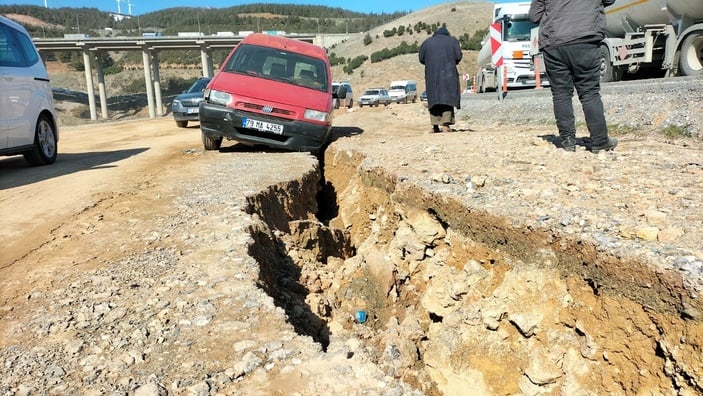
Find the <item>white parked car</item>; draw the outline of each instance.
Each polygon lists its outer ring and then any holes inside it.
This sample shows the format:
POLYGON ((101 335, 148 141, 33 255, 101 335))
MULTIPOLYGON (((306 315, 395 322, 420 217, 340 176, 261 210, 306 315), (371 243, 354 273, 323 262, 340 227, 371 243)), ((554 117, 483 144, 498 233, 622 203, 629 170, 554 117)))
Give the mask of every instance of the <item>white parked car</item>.
POLYGON ((22 154, 31 165, 44 165, 54 163, 57 157, 58 130, 56 113, 47 70, 27 31, 20 25, 4 16, 0 16, 0 155, 10 156, 22 154))
POLYGON ((370 88, 365 91, 358 101, 359 107, 362 107, 366 105, 370 106, 379 106, 380 104, 387 105, 391 103, 391 99, 386 89, 380 88, 370 88))

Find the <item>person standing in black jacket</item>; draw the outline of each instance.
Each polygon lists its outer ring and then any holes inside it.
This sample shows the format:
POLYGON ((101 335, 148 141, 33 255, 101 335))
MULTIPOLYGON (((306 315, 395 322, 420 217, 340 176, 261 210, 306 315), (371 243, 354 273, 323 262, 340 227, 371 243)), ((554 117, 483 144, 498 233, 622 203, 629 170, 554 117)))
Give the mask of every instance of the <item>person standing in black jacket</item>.
POLYGON ((425 66, 425 80, 428 105, 433 132, 440 132, 440 125, 443 132, 451 131, 450 125, 455 123, 454 110, 460 108, 461 93, 458 73, 456 65, 461 61, 463 54, 458 40, 450 35, 449 31, 444 27, 440 27, 433 35, 422 43, 419 52, 419 62, 425 66))
POLYGON ((532 0, 528 18, 533 22, 539 24, 539 47, 543 55, 546 73, 549 79, 557 128, 561 139, 562 148, 567 151, 576 151, 575 120, 572 103, 572 97, 575 88, 582 106, 591 141, 591 152, 596 154, 602 151, 613 150, 618 144, 617 139, 609 137, 600 90, 600 53, 599 46, 605 35, 606 21, 604 7, 614 4, 615 0, 532 0))

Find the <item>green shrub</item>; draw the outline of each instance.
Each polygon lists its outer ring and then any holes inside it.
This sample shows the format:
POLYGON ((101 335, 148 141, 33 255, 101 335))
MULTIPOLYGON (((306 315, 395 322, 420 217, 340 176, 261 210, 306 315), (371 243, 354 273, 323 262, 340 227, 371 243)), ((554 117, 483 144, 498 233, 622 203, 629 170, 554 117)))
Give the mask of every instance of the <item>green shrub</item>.
POLYGON ((481 49, 481 44, 483 39, 488 33, 488 28, 487 28, 476 31, 471 37, 466 33, 458 38, 459 39, 462 50, 473 50, 477 51, 481 49))
POLYGON ((392 49, 385 48, 379 51, 372 53, 370 59, 372 63, 374 63, 401 55, 419 52, 419 46, 417 42, 415 42, 411 45, 404 41, 402 41, 400 45, 392 49))
POLYGON ((674 139, 679 138, 689 138, 693 136, 692 132, 690 130, 690 125, 678 126, 680 125, 673 125, 669 124, 661 132, 668 138, 674 139))
MULTIPOLYGON (((631 125, 627 125, 615 124, 613 125, 608 125, 608 130, 610 134, 619 135, 625 135, 635 133, 639 130, 637 128, 631 125)), ((585 122, 584 124, 584 129, 585 127, 585 122)))
POLYGON ((328 57, 330 62, 331 67, 332 66, 335 66, 340 64, 344 64, 346 63, 346 59, 342 57, 338 57, 335 53, 330 53, 328 57))
POLYGON ((123 71, 124 69, 122 65, 113 65, 103 69, 104 76, 105 75, 117 74, 123 71))
POLYGON ((364 55, 361 55, 349 60, 347 64, 343 69, 344 72, 348 74, 352 74, 354 70, 361 66, 367 59, 368 61, 368 57, 364 55))
POLYGON ((184 91, 188 89, 193 83, 193 79, 186 79, 179 77, 172 77, 165 80, 162 85, 162 90, 168 93, 176 94, 184 91))
POLYGON ((135 79, 130 82, 124 86, 123 91, 126 94, 130 94, 145 93, 145 83, 144 79, 135 79))

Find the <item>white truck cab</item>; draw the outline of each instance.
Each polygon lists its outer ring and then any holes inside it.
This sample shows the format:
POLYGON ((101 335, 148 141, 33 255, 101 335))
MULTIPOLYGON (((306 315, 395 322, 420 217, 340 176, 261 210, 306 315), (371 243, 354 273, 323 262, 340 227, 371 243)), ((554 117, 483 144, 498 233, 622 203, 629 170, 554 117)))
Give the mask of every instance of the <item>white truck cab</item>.
MULTIPOLYGON (((506 71, 506 80, 507 88, 535 87, 536 80, 530 57, 531 30, 538 25, 531 22, 528 17, 531 2, 515 2, 513 3, 499 3, 494 5, 492 22, 501 22, 501 53, 506 71)), ((500 85, 499 80, 503 78, 493 61, 489 34, 484 40, 482 47, 478 55, 477 61, 479 68, 477 72, 477 92, 495 91, 500 85)), ((542 78, 542 85, 548 85, 548 79, 542 78)))

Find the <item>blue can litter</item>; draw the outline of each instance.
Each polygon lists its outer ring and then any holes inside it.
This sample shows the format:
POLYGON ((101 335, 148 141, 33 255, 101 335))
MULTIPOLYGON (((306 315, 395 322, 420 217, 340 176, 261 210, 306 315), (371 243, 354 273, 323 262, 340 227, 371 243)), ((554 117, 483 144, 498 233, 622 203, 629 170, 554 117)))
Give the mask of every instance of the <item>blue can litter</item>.
POLYGON ((358 310, 355 314, 355 318, 358 323, 362 323, 366 322, 367 318, 367 314, 366 311, 362 310, 358 310))

